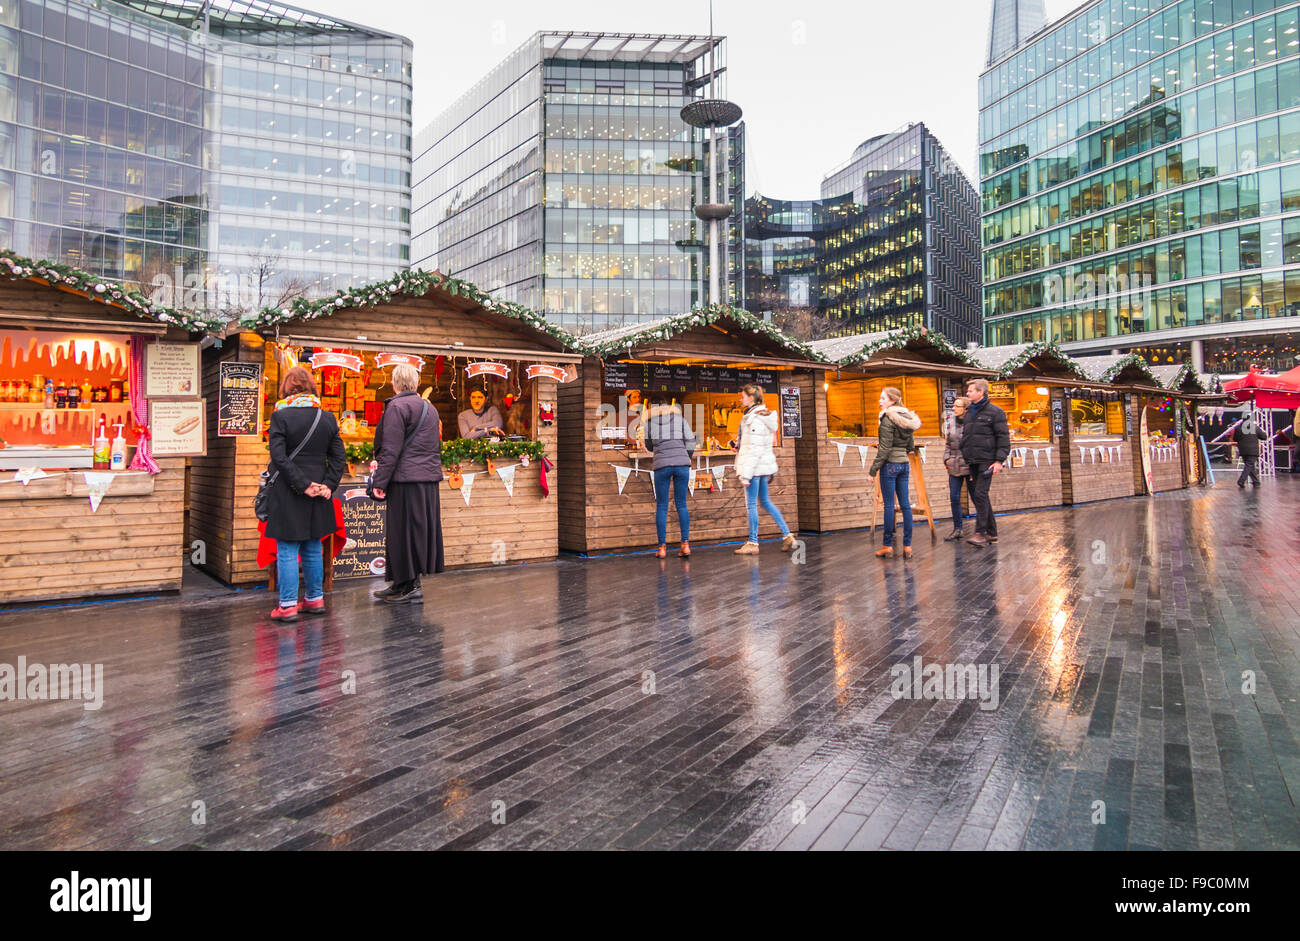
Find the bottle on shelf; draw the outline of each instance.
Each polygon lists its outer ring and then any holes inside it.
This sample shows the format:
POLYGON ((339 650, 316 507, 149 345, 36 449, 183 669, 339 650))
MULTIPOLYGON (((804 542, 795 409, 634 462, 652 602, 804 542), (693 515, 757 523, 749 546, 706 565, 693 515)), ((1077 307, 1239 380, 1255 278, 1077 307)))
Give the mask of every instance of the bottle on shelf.
POLYGON ((126 464, 127 443, 122 431, 124 425, 116 422, 113 426, 116 430, 116 436, 111 443, 110 466, 111 470, 125 470, 126 464))
POLYGON ((51 409, 55 408, 55 401, 56 393, 53 379, 46 379, 44 387, 44 409, 51 409))
POLYGON ((78 409, 81 404, 81 391, 79 386, 74 382, 68 383, 67 389, 67 408, 72 409, 78 409))
POLYGON ((98 427, 98 433, 94 443, 93 458, 93 468, 97 470, 105 470, 110 469, 112 458, 112 448, 106 432, 106 414, 101 414, 98 427))
POLYGON ((54 389, 55 403, 55 408, 62 409, 67 408, 68 400, 68 390, 67 383, 60 379, 54 389))

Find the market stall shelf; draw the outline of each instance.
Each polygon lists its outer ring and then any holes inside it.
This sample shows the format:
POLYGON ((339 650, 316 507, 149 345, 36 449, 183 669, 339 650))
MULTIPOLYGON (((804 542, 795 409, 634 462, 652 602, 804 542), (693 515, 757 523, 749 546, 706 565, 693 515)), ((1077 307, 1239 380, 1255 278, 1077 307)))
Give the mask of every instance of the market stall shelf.
MULTIPOLYGON (((751 383, 765 390, 764 406, 778 412, 780 429, 775 448, 778 470, 771 482, 771 497, 793 532, 798 528, 801 509, 795 465, 797 448, 812 434, 813 391, 826 367, 809 347, 787 337, 746 311, 721 306, 583 336, 581 342, 586 354, 579 381, 560 387, 560 466, 571 468, 560 484, 560 546, 569 551, 593 554, 649 548, 656 544, 653 456, 645 450, 641 415, 653 406, 676 402, 700 444, 691 469, 690 522, 692 543, 744 540, 748 529, 744 491, 734 473, 735 441, 740 420, 739 389, 751 383)), ((778 535, 778 527, 760 512, 760 539, 778 535)), ((669 511, 669 542, 678 539, 676 513, 669 511)))
MULTIPOLYGON (((576 340, 524 308, 493 299, 465 283, 434 273, 403 271, 384 281, 316 302, 298 301, 288 311, 268 310, 245 320, 204 361, 204 390, 209 402, 208 427, 216 427, 215 394, 225 361, 260 365, 261 426, 255 435, 209 437, 209 456, 195 461, 193 498, 198 537, 209 540, 208 571, 232 585, 265 581, 268 572, 257 565, 258 532, 253 507, 260 472, 269 460, 264 437, 282 373, 294 363, 308 366, 317 380, 323 407, 337 417, 352 473, 345 475, 339 496, 363 488, 375 431, 392 390, 392 368, 399 364, 413 365, 420 373, 419 392, 437 408, 442 425, 444 479, 440 489, 445 561, 449 567, 516 563, 554 558, 558 551, 556 485, 566 471, 556 452, 561 424, 554 417, 559 389, 577 375, 576 340), (460 420, 476 403, 502 427, 479 439, 462 436, 460 420)), ((351 517, 371 548, 382 540, 372 513, 362 520, 359 500, 343 501, 345 522, 351 517)), ((357 546, 347 546, 343 577, 378 574, 370 564, 356 562, 357 546)))
POLYGON ((143 394, 144 365, 150 345, 164 343, 175 349, 197 349, 199 334, 218 324, 152 304, 141 296, 101 282, 85 272, 0 251, 0 604, 180 590, 185 554, 185 455, 153 459, 146 444, 152 404, 143 394))

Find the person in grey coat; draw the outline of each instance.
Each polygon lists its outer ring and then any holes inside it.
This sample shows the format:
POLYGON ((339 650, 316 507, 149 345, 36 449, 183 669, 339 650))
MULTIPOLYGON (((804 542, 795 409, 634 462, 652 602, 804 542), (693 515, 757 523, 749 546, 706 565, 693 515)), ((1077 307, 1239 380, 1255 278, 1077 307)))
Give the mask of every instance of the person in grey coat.
POLYGON ((944 541, 957 541, 963 537, 963 518, 961 506, 961 494, 964 483, 974 506, 974 487, 970 474, 970 468, 961 452, 962 423, 970 402, 966 397, 957 397, 953 404, 953 414, 948 424, 945 437, 944 463, 949 475, 951 514, 954 528, 952 533, 946 537, 944 541))
POLYGON ((658 541, 657 557, 665 559, 669 487, 671 483, 678 519, 681 541, 678 556, 685 558, 690 556, 689 537, 689 512, 687 504, 691 463, 697 442, 678 405, 674 403, 652 407, 645 425, 645 440, 647 449, 654 453, 653 467, 656 501, 656 521, 658 541))

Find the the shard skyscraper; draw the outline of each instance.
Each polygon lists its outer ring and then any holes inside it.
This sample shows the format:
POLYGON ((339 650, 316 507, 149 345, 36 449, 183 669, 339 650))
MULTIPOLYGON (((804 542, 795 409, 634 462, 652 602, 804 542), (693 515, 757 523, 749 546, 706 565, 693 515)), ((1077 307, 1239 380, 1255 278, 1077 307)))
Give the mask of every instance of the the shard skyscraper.
POLYGON ((1016 49, 1030 36, 1042 28, 1046 23, 1045 0, 993 0, 989 36, 987 65, 991 66, 1006 55, 1016 49))

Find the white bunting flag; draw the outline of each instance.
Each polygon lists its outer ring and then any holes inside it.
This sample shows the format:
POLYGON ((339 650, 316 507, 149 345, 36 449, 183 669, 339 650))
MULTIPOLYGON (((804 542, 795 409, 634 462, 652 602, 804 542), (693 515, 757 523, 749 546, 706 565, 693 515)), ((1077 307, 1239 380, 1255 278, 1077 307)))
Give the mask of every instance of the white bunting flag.
POLYGON ((859 454, 862 469, 866 470, 869 454, 869 446, 863 445, 858 445, 857 447, 859 454))
POLYGON ((921 446, 916 450, 918 450, 922 464, 926 464, 927 457, 926 456, 926 446, 921 446))
POLYGON ((35 467, 26 467, 16 471, 12 479, 21 482, 24 487, 33 479, 40 479, 49 476, 42 469, 35 467))
POLYGON ((619 465, 612 465, 616 473, 618 484, 618 492, 621 496, 632 471, 631 467, 619 465))
POLYGON ((837 441, 835 443, 838 453, 840 467, 843 465, 847 448, 847 444, 842 442, 837 441))
POLYGON ((655 478, 652 471, 648 473, 652 489, 652 495, 657 499, 657 488, 655 482, 655 478))
POLYGON ((520 465, 515 464, 503 467, 498 467, 496 472, 502 481, 507 491, 509 497, 513 498, 513 487, 516 468, 520 465))
POLYGON ((110 473, 99 473, 85 472, 84 476, 89 492, 89 500, 92 513, 96 512, 103 498, 113 483, 114 475, 110 473))
POLYGON ((1084 445, 1080 445, 1080 463, 1086 463, 1085 456, 1086 449, 1084 445))
POLYGON ((1039 465, 1039 462, 1041 451, 1036 449, 1032 452, 1034 455, 1034 460, 1036 469, 1039 465))
POLYGON ((1092 463, 1097 464, 1099 461, 1099 454, 1100 448, 1095 447, 1091 449, 1092 463))
POLYGON ((1047 459, 1049 466, 1052 464, 1052 452, 1051 448, 1046 450, 1047 459))
POLYGON ((724 477, 725 477, 726 465, 718 465, 710 468, 715 480, 718 490, 721 491, 724 477))
POLYGON ((470 504, 471 496, 474 480, 477 475, 477 472, 473 473, 464 473, 462 476, 462 484, 461 491, 464 501, 467 506, 470 504))
POLYGON ((691 468, 688 473, 688 491, 693 495, 696 485, 697 469, 691 468))

